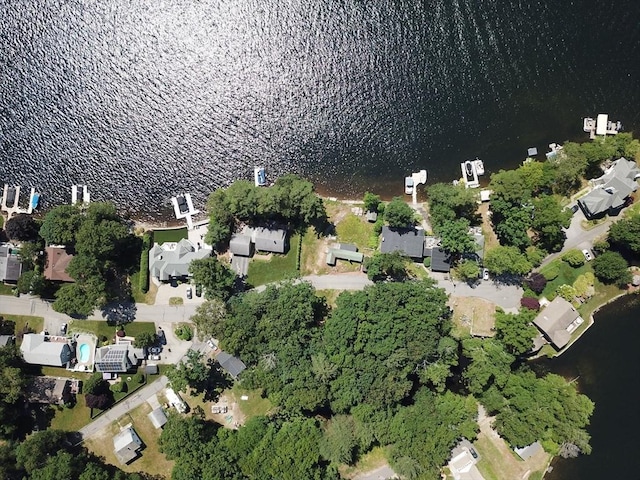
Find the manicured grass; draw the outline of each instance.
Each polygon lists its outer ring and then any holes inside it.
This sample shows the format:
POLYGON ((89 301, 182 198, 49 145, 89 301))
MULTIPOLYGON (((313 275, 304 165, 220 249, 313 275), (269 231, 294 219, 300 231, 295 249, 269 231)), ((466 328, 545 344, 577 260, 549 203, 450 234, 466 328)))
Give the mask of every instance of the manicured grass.
POLYGON ((40 370, 42 375, 58 377, 64 377, 77 379, 84 380, 88 379, 91 375, 91 373, 79 372, 70 371, 63 367, 40 366, 40 370))
POLYGON ((186 227, 182 228, 175 229, 157 230, 153 230, 153 242, 160 244, 167 242, 177 242, 183 239, 188 238, 188 232, 186 227))
POLYGON ((139 280, 140 272, 137 272, 130 276, 130 280, 132 293, 133 298, 136 303, 145 303, 151 305, 155 304, 155 299, 157 292, 158 288, 153 282, 149 282, 149 289, 146 294, 141 291, 140 286, 139 280))
POLYGON ((44 318, 37 316, 17 315, 13 315, 0 313, 0 317, 1 316, 8 320, 15 322, 15 332, 16 334, 22 331, 27 324, 32 330, 38 333, 42 331, 44 326, 44 318))
POLYGON ((13 295, 12 291, 14 287, 15 286, 5 284, 1 282, 0 283, 0 295, 13 295))
POLYGON ((50 428, 70 432, 75 432, 88 424, 92 421, 90 415, 90 409, 86 407, 84 395, 79 393, 76 397, 77 403, 73 408, 61 407, 52 407, 55 412, 55 414, 51 422, 50 428))
POLYGON ((256 258, 252 259, 249 264, 247 279, 247 283, 253 287, 290 278, 294 278, 298 276, 299 272, 297 268, 297 260, 300 238, 299 234, 295 234, 290 239, 290 249, 285 255, 276 254, 272 254, 270 260, 267 261, 256 258))
POLYGON ((556 296, 556 291, 559 286, 565 284, 572 285, 579 275, 593 270, 588 262, 579 268, 574 268, 560 259, 556 259, 541 269, 540 273, 544 274, 555 266, 557 266, 560 272, 558 277, 547 283, 541 295, 551 300, 556 296))
POLYGON ((603 284, 596 279, 595 286, 595 295, 582 305, 578 309, 581 315, 585 319, 585 323, 596 308, 606 303, 618 295, 624 293, 624 290, 619 289, 616 285, 607 285, 603 284))
MULTIPOLYGON (((116 327, 112 325, 108 325, 106 321, 90 320, 74 320, 70 322, 69 329, 70 332, 85 332, 92 333, 100 339, 104 336, 110 341, 115 335, 116 327)), ((140 322, 136 321, 124 325, 126 335, 134 337, 143 332, 155 333, 156 330, 154 322, 140 322)))
POLYGON ((234 384, 231 391, 242 412, 246 416, 246 420, 255 416, 263 416, 270 412, 273 407, 272 403, 266 398, 261 397, 262 390, 260 389, 250 390, 239 387, 238 384, 234 384), (246 395, 250 398, 247 400, 241 400, 241 395, 246 395))
POLYGON ((341 243, 355 244, 360 250, 369 249, 369 241, 373 233, 373 224, 366 221, 364 217, 357 216, 352 213, 350 213, 337 223, 336 230, 338 241, 341 243))
POLYGON ((181 297, 170 297, 169 300, 169 305, 174 306, 183 305, 184 303, 184 299, 181 297))

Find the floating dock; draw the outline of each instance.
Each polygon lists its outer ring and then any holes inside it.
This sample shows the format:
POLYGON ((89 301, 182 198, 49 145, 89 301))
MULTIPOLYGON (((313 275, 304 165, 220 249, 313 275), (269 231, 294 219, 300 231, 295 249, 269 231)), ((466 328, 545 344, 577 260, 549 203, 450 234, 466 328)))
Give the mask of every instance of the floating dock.
POLYGON ((595 139, 597 135, 605 136, 608 135, 615 135, 623 129, 622 123, 620 121, 614 122, 608 120, 608 114, 599 114, 595 120, 593 118, 587 117, 583 119, 583 130, 589 134, 591 139, 595 139))
POLYGON ((86 185, 73 185, 71 189, 71 204, 74 205, 79 202, 79 197, 81 197, 81 201, 83 205, 88 205, 90 202, 90 194, 86 185))
POLYGON ((480 186, 478 177, 484 175, 485 171, 483 161, 476 158, 475 160, 462 162, 461 165, 462 179, 464 183, 466 188, 476 188, 480 186))
POLYGON ((419 172, 413 173, 408 177, 405 178, 405 193, 408 195, 412 195, 412 201, 414 205, 417 205, 417 187, 422 184, 426 184, 427 178, 427 170, 420 170, 419 172))
POLYGON ((193 230, 194 226, 192 216, 197 214, 201 212, 195 209, 193 205, 191 197, 189 193, 185 193, 185 194, 172 197, 171 202, 174 208, 174 213, 177 219, 186 219, 188 230, 193 230))

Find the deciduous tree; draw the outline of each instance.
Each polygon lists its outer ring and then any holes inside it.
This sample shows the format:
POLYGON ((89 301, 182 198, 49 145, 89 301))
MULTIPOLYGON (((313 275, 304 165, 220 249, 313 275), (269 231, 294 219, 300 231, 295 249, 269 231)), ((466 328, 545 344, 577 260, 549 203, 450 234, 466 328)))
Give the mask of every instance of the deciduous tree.
POLYGON ((195 283, 203 286, 205 298, 209 300, 216 298, 225 301, 230 297, 233 292, 233 288, 237 277, 231 269, 222 263, 214 256, 206 258, 192 261, 189 267, 189 271, 195 283))
POLYGON ((384 218, 390 227, 395 228, 403 228, 413 226, 415 222, 415 211, 400 197, 394 197, 390 203, 385 207, 384 218))
POLYGON ((4 226, 6 234, 11 240, 24 241, 34 241, 38 239, 39 226, 32 216, 27 214, 18 214, 9 219, 4 226))
POLYGON ((531 265, 524 254, 523 254, 515 247, 505 246, 498 246, 488 251, 485 256, 484 261, 485 266, 492 272, 497 275, 510 274, 519 275, 523 275, 531 271, 531 265))
POLYGON ((615 283, 619 286, 623 286, 631 282, 631 274, 628 269, 628 263, 618 252, 610 251, 602 254, 594 259, 592 263, 595 276, 605 283, 611 284, 615 283))

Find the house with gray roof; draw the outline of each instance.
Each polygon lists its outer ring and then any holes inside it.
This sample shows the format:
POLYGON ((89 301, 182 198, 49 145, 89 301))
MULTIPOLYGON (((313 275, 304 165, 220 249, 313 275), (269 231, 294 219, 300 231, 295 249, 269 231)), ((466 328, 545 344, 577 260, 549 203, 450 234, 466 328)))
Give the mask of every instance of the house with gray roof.
POLYGON ((64 405, 72 400, 71 385, 70 379, 66 378, 60 378, 48 376, 39 376, 33 378, 27 386, 25 397, 29 403, 45 404, 64 405))
POLYGON ((168 420, 166 415, 164 411, 160 406, 148 414, 148 418, 156 429, 160 428, 166 424, 168 420))
POLYGON ((242 256, 249 257, 253 255, 253 243, 250 235, 240 234, 233 234, 230 241, 229 248, 232 254, 242 256))
POLYGON ((601 177, 592 181, 594 189, 582 198, 578 199, 578 203, 588 219, 601 216, 605 214, 616 215, 624 206, 627 197, 637 190, 638 186, 637 179, 640 178, 640 170, 634 161, 627 160, 623 157, 614 162, 605 172, 601 177))
POLYGON ((238 358, 233 356, 226 352, 221 351, 216 358, 221 367, 236 380, 240 373, 246 369, 246 365, 238 358))
POLYGON ((22 264, 18 254, 18 248, 10 244, 0 244, 0 281, 10 283, 16 283, 22 272, 22 264))
POLYGON ((127 464, 129 463, 138 457, 143 444, 140 438, 130 424, 129 426, 125 428, 115 436, 113 438, 114 451, 115 455, 121 464, 127 464))
POLYGON ((135 348, 128 344, 122 343, 121 344, 109 345, 102 347, 96 349, 94 366, 98 372, 115 373, 124 373, 128 371, 138 364, 144 357, 144 350, 140 348, 135 348))
POLYGON ((383 226, 381 234, 380 252, 387 253, 399 252, 411 258, 420 259, 424 258, 425 240, 424 229, 410 228, 392 228, 387 226, 383 226))
POLYGON ((551 344, 557 349, 561 349, 569 343, 573 332, 583 321, 579 314, 572 304, 561 297, 559 295, 541 311, 533 321, 534 325, 538 328, 551 344))
POLYGON ((75 356, 73 349, 65 337, 52 336, 40 334, 24 334, 20 348, 25 362, 32 364, 54 366, 58 367, 67 366, 75 356))
POLYGON ((150 275, 160 281, 165 282, 175 278, 184 278, 189 276, 189 266, 192 261, 209 257, 212 253, 212 249, 196 246, 187 239, 183 239, 178 242, 166 242, 161 245, 155 243, 150 251, 149 256, 149 263, 150 275))
POLYGON ((285 253, 288 248, 288 242, 287 233, 284 229, 261 227, 256 227, 251 229, 251 238, 257 251, 276 253, 285 253))
POLYGON ((17 338, 13 335, 0 335, 0 347, 3 347, 9 345, 15 344, 15 339, 17 338))

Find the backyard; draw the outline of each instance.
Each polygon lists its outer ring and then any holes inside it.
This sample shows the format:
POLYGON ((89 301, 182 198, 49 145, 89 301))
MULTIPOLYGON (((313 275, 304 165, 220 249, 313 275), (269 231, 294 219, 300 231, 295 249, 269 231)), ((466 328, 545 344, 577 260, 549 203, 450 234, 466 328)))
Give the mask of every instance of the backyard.
POLYGON ((566 262, 560 259, 555 259, 547 265, 542 268, 540 272, 546 278, 557 269, 558 275, 547 283, 541 295, 545 297, 549 300, 553 300, 556 295, 556 291, 559 286, 565 284, 572 285, 579 276, 587 272, 592 272, 591 264, 587 263, 579 268, 573 268, 566 262))
MULTIPOLYGON (((106 338, 109 342, 115 335, 116 327, 107 323, 106 321, 94 320, 71 320, 69 324, 69 332, 73 333, 77 332, 92 333, 97 336, 99 340, 106 338)), ((144 332, 155 333, 156 330, 154 322, 142 322, 137 321, 123 325, 126 335, 134 337, 144 332)))
POLYGON ((188 232, 186 227, 181 228, 157 230, 153 230, 153 243, 161 244, 167 242, 179 242, 180 240, 188 238, 188 232))
POLYGON ((247 283, 253 287, 279 281, 290 278, 294 278, 299 275, 298 266, 298 254, 300 247, 300 234, 293 234, 290 239, 290 246, 289 251, 285 254, 271 254, 267 256, 256 255, 249 263, 247 279, 247 283))
POLYGON ((44 318, 39 316, 17 315, 6 314, 0 313, 0 316, 7 320, 13 321, 15 324, 15 334, 18 334, 24 330, 28 326, 32 331, 37 332, 41 332, 43 328, 44 324, 44 318))

